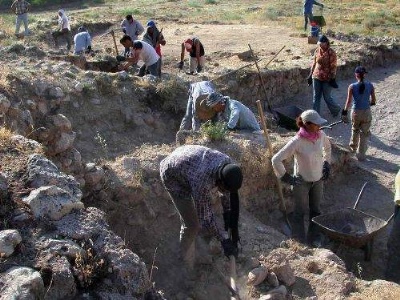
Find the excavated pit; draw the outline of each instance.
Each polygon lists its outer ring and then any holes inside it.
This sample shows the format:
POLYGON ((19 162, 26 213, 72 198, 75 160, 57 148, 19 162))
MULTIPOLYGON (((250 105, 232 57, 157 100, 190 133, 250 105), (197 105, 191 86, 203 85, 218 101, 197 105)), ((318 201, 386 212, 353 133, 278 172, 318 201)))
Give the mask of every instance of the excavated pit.
MULTIPOLYGON (((74 77, 68 84, 68 101, 59 99, 49 91, 34 99, 37 103, 39 116, 50 112, 43 109, 44 103, 56 106, 52 113, 61 113, 67 117, 76 132, 75 146, 80 152, 86 163, 95 162, 104 176, 101 181, 91 182, 89 175, 94 167, 86 165, 84 199, 86 206, 95 206, 105 211, 111 227, 124 239, 127 246, 144 259, 149 268, 154 262, 153 279, 157 287, 165 291, 167 296, 172 297, 182 292, 184 279, 178 276, 180 263, 177 258, 179 229, 179 218, 160 181, 158 167, 160 161, 174 149, 175 134, 186 107, 188 82, 179 77, 157 84, 133 77, 123 78, 118 74, 113 73, 107 61, 92 65, 70 58, 61 56, 53 60, 64 60, 88 72, 68 70, 74 77)), ((251 260, 278 247, 285 238, 280 232, 281 216, 274 177, 266 152, 266 146, 263 136, 235 133, 227 141, 212 143, 189 136, 187 142, 204 144, 222 151, 231 156, 243 166, 245 181, 241 191, 242 215, 241 232, 243 239, 243 255, 239 261, 238 272, 243 284, 251 265, 251 260)), ((274 108, 296 105, 306 107, 310 105, 310 90, 304 89, 304 79, 307 69, 268 70, 262 75, 269 94, 265 96, 258 74, 254 72, 240 72, 215 83, 221 92, 241 101, 255 111, 255 99, 263 100, 274 108)), ((375 175, 358 167, 351 158, 350 153, 341 144, 333 147, 334 160, 332 180, 327 181, 323 211, 335 211, 344 206, 351 206, 365 180, 373 181, 370 192, 364 196, 361 208, 382 218, 391 207, 391 191, 379 183, 375 175), (376 196, 384 199, 377 210, 376 196)), ((347 268, 359 277, 370 280, 383 278, 384 256, 380 255, 385 249, 385 234, 376 239, 372 263, 364 263, 362 251, 342 246, 329 245, 346 263, 347 268), (360 265, 364 272, 360 273, 360 265)), ((205 264, 199 270, 199 288, 205 291, 199 299, 207 299, 207 292, 216 299, 227 295, 220 277, 210 264, 205 264)), ((271 138, 275 153, 295 134, 275 125, 267 111, 268 124, 271 129, 271 138)), ((340 74, 350 74, 358 61, 341 67, 340 74)), ((284 194, 289 209, 292 209, 289 187, 285 187, 284 194)), ((223 267, 222 258, 220 253, 213 255, 212 262, 223 267)), ((14 81, 28 89, 33 89, 29 81, 14 81)), ((323 114, 329 121, 333 120, 324 108, 323 114)), ((381 63, 389 61, 382 53, 381 63)), ((210 237, 205 236, 203 240, 211 244, 210 237)), ((214 203, 216 211, 220 214, 218 203, 214 203)), ((201 239, 199 244, 208 247, 201 239)), ((289 170, 292 163, 287 162, 289 170)), ((34 89, 30 94, 38 93, 34 89)))

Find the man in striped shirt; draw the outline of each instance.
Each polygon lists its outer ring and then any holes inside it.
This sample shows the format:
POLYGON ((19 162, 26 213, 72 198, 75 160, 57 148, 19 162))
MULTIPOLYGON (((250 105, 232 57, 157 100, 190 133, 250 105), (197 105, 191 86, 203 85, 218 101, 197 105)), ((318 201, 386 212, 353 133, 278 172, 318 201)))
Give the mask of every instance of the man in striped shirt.
POLYGON ((11 8, 11 9, 16 15, 16 27, 15 34, 19 36, 20 26, 22 21, 24 24, 25 31, 24 33, 25 35, 29 35, 28 22, 28 14, 27 14, 29 10, 31 5, 27 1, 23 0, 16 0, 12 3, 11 8))
POLYGON ((237 255, 239 206, 238 190, 242 183, 242 173, 240 167, 232 163, 230 157, 216 150, 197 145, 185 145, 178 148, 174 151, 160 163, 160 175, 163 183, 180 215, 181 221, 180 246, 182 258, 188 268, 193 270, 195 257, 195 239, 200 229, 204 228, 210 231, 221 243, 226 256, 237 255), (211 190, 216 186, 221 194, 222 205, 224 212, 225 230, 231 229, 231 239, 226 231, 221 230, 216 221, 211 206, 211 190), (229 201, 223 196, 229 194, 229 201))

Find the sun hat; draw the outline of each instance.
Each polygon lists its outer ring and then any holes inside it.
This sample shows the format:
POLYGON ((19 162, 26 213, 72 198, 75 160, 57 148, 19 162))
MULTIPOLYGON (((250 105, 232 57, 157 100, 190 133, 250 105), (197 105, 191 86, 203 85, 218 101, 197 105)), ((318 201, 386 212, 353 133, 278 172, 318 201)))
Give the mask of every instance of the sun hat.
POLYGON ((212 109, 211 107, 207 106, 207 98, 208 94, 203 94, 205 95, 200 95, 196 100, 195 109, 195 113, 200 120, 202 121, 206 121, 211 119, 215 116, 217 112, 212 109))
POLYGON ((318 44, 325 43, 329 43, 329 39, 324 35, 321 35, 318 41, 318 44))
POLYGON ((241 185, 242 185, 243 177, 241 169, 238 165, 232 163, 228 163, 223 166, 219 169, 219 178, 222 182, 225 188, 231 192, 234 192, 240 189, 241 185))
POLYGON ((357 73, 361 74, 368 73, 366 70, 366 68, 362 66, 358 66, 356 67, 354 72, 357 73))
POLYGON ((317 111, 313 110, 305 110, 300 116, 303 122, 304 123, 309 122, 318 125, 322 125, 326 123, 328 121, 319 115, 317 111))
POLYGON ((220 103, 222 103, 226 101, 229 97, 224 96, 221 94, 216 92, 212 92, 214 93, 209 94, 207 98, 207 106, 212 108, 213 107, 220 103))

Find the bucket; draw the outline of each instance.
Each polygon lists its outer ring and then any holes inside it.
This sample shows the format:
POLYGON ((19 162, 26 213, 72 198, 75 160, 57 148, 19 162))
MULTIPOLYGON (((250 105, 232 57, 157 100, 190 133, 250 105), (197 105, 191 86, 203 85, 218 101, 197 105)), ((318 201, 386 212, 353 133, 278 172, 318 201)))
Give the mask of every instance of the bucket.
POLYGON ((320 33, 320 28, 316 22, 311 22, 310 31, 310 36, 314 37, 318 37, 320 33))

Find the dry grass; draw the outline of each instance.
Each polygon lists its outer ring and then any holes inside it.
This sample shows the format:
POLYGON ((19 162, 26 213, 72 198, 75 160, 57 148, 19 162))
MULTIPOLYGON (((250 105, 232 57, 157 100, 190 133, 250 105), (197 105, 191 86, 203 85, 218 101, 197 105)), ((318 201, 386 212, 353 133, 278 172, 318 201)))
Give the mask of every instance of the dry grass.
MULTIPOLYGON (((212 1, 196 0, 181 1, 161 0, 157 1, 143 0, 134 1, 106 0, 104 5, 97 6, 87 5, 69 9, 69 13, 73 18, 73 23, 87 19, 115 22, 115 26, 119 27, 119 20, 127 14, 131 14, 143 23, 150 19, 188 23, 245 24, 259 24, 277 26, 284 26, 302 32, 303 28, 303 0, 287 1, 272 0, 268 1, 232 0, 233 1, 221 0, 212 1)), ((336 32, 342 32, 348 34, 371 35, 381 36, 382 34, 393 37, 400 37, 400 27, 398 21, 400 17, 400 7, 397 0, 362 0, 358 1, 348 0, 335 1, 331 0, 320 0, 326 5, 322 13, 325 18, 327 25, 324 30, 330 29, 336 32)), ((0 17, 0 28, 9 35, 14 34, 14 15, 2 13, 0 17)), ((30 15, 30 23, 34 25, 39 20, 54 18, 54 11, 44 12, 37 12, 33 11, 30 15)), ((317 5, 314 9, 315 16, 321 14, 317 5)))

